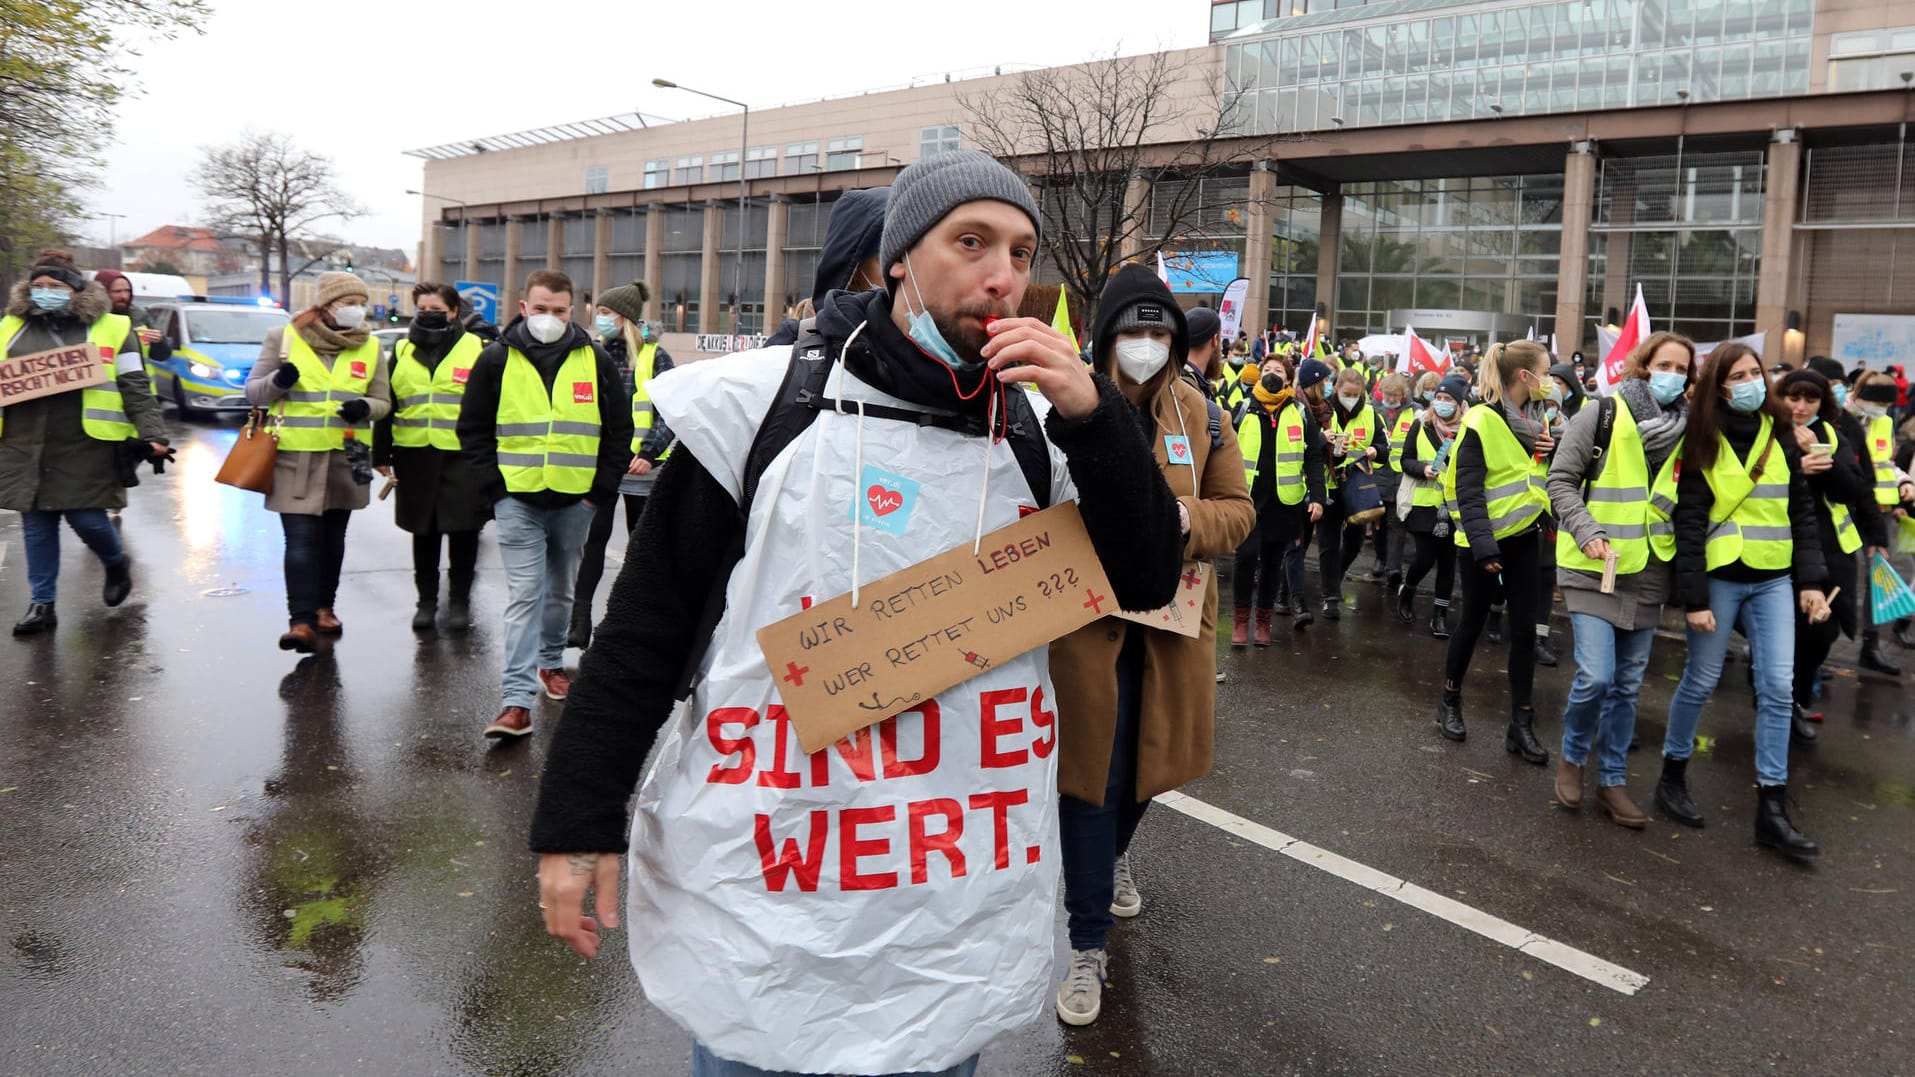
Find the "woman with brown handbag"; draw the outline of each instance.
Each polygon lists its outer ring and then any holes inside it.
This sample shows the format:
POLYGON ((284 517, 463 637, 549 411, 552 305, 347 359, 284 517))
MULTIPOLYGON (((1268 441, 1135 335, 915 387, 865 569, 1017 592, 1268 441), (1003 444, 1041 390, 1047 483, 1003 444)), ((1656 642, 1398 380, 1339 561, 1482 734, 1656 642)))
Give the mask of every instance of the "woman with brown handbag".
POLYGON ((266 508, 280 514, 286 541, 284 560, 290 627, 279 639, 279 648, 307 654, 315 649, 320 635, 340 636, 344 629, 334 610, 350 513, 369 504, 371 424, 391 412, 387 374, 365 318, 370 289, 350 272, 321 273, 315 305, 297 315, 286 329, 268 332, 245 389, 250 403, 276 411, 279 439, 271 492, 266 495, 266 508))

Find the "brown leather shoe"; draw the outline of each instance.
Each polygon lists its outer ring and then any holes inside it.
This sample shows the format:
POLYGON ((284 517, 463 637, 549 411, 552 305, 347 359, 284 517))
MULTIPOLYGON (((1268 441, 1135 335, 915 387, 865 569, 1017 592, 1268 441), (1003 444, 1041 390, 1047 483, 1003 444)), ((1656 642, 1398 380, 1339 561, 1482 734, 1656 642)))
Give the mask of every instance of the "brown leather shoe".
POLYGON ((569 678, 563 668, 557 669, 542 669, 537 672, 546 697, 555 701, 563 701, 569 696, 570 684, 569 678))
POLYGON ((1555 777, 1554 790, 1556 802, 1565 809, 1576 810, 1580 808, 1583 798, 1583 766, 1569 763, 1566 759, 1559 759, 1559 766, 1555 777))
POLYGON ((318 646, 318 636, 313 626, 301 623, 293 625, 279 639, 278 646, 282 650, 306 654, 312 653, 318 646))
POLYGON ((1644 829, 1648 822, 1648 817, 1630 800, 1625 786, 1606 786, 1599 789, 1597 800, 1600 807, 1613 821, 1622 826, 1634 829, 1644 829))
POLYGON ((504 707, 495 720, 484 731, 485 736, 494 738, 519 737, 529 734, 532 730, 532 721, 527 707, 504 707))
POLYGON ((340 636, 343 632, 343 625, 330 608, 323 608, 316 611, 317 631, 321 634, 333 636, 340 636))

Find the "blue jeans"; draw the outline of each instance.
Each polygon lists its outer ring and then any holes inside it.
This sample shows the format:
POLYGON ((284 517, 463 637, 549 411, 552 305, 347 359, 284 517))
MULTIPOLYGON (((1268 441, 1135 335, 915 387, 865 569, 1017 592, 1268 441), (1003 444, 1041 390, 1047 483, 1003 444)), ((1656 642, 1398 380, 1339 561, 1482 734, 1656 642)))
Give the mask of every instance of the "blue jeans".
POLYGON ((1139 803, 1136 796, 1137 749, 1146 628, 1130 628, 1116 663, 1117 700, 1111 758, 1101 807, 1065 794, 1059 797, 1060 843, 1071 949, 1104 949, 1114 921, 1110 908, 1114 895, 1113 874, 1117 859, 1125 853, 1149 802, 1139 803))
POLYGON ((538 670, 562 668, 577 569, 594 511, 582 501, 560 509, 538 508, 509 495, 493 506, 499 547, 509 595, 505 613, 505 668, 502 679, 503 706, 532 708, 539 694, 538 670))
POLYGON ((330 509, 318 514, 281 513, 280 517, 285 539, 284 568, 290 625, 316 625, 318 609, 334 609, 343 561, 345 539, 352 513, 346 509, 330 509))
MULTIPOLYGON (((793 1071, 772 1071, 760 1069, 744 1063, 723 1059, 713 1054, 695 1040, 693 1044, 691 1077, 803 1077, 793 1071)), ((913 1074, 908 1077, 974 1077, 980 1056, 975 1055, 956 1066, 933 1073, 913 1074)), ((907 1077, 907 1075, 891 1075, 891 1077, 907 1077)))
POLYGON ((89 548, 108 566, 116 566, 124 560, 124 550, 118 533, 112 524, 105 509, 93 508, 52 511, 32 510, 22 512, 22 526, 27 559, 31 603, 52 604, 56 602, 57 582, 61 560, 59 524, 62 517, 89 548))
POLYGON ((1688 660, 1670 706, 1664 756, 1675 760, 1690 757, 1702 708, 1718 685, 1730 637, 1740 616, 1750 643, 1757 702, 1755 739, 1757 775, 1760 785, 1786 785, 1788 774, 1788 749, 1791 723, 1795 617, 1795 603, 1792 579, 1783 577, 1752 585, 1709 578, 1710 605, 1717 626, 1713 634, 1688 630, 1688 660))
POLYGON ((1566 704, 1561 752, 1563 761, 1580 767, 1588 762, 1593 737, 1599 758, 1599 784, 1604 787, 1626 785, 1626 752, 1634 734, 1639 694, 1656 632, 1653 626, 1625 631, 1596 616, 1571 613, 1577 671, 1566 704))

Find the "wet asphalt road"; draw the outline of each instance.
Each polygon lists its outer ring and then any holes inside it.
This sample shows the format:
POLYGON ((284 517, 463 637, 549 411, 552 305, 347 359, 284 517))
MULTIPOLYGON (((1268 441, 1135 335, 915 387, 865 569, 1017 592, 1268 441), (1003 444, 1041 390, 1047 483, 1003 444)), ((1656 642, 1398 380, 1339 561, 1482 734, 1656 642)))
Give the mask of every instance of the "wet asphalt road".
MULTIPOLYGON (((135 598, 116 611, 99 607, 100 568, 69 534, 57 637, 0 642, 0 926, 0 1074, 684 1074, 690 1040, 642 1002, 620 942, 589 964, 542 935, 523 835, 556 708, 544 702, 530 743, 494 749, 478 733, 495 712, 503 587, 488 531, 470 634, 413 636, 408 544, 380 503, 354 518, 338 610, 348 630, 329 655, 298 660, 273 648, 284 621, 278 521, 251 496, 213 484, 232 424, 197 426, 177 469, 134 490, 124 529, 137 562, 135 598)), ((1483 650, 1468 697, 1472 739, 1451 746, 1432 727, 1441 645, 1385 616, 1376 585, 1350 585, 1363 609, 1258 651, 1224 654, 1215 771, 1186 793, 1649 977, 1628 997, 1159 805, 1146 818, 1134 850, 1146 913, 1118 928, 1102 1020, 1067 1031, 1048 1016, 986 1052, 982 1074, 1915 1073, 1909 998, 1915 979, 1915 743, 1908 686, 1835 667, 1820 744, 1793 754, 1798 824, 1826 850, 1819 866, 1798 869, 1752 847, 1751 698, 1735 665, 1703 720, 1713 744, 1690 773, 1710 827, 1688 832, 1659 819, 1640 834, 1552 806, 1548 774, 1502 751, 1500 660, 1483 650)), ((1668 639, 1656 645, 1631 772, 1633 793, 1646 806, 1682 645, 1668 639)), ((0 603, 9 624, 27 600, 17 515, 0 517, 0 603)), ((1539 670, 1537 705, 1552 752, 1571 669, 1539 670)))

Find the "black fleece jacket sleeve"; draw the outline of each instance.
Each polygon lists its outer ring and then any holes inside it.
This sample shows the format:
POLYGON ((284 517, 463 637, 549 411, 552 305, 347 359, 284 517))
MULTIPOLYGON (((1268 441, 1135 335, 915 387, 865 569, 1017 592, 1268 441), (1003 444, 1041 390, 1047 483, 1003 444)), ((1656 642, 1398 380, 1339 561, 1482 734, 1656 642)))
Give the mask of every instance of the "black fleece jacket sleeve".
POLYGON ((634 428, 630 394, 625 390, 626 378, 614 360, 601 348, 594 345, 599 387, 600 435, 597 467, 589 497, 596 506, 614 504, 621 480, 632 458, 631 445, 634 428))
POLYGON ((478 483, 479 491, 488 503, 495 503, 507 495, 507 490, 497 462, 496 422, 502 382, 505 354, 505 345, 495 341, 485 347, 475 361, 469 374, 456 427, 463 459, 478 483))
POLYGON ((1163 476, 1132 408, 1109 378, 1096 373, 1093 377, 1101 399, 1096 409, 1080 420, 1066 419, 1053 410, 1044 424, 1048 436, 1063 452, 1078 495, 1078 505, 1088 533, 1109 578, 1118 604, 1124 610, 1145 611, 1163 607, 1175 597, 1184 546, 1175 498, 1163 476))
POLYGON ((1421 419, 1415 419, 1406 431, 1400 466, 1401 472, 1405 477, 1420 480, 1425 479, 1424 468, 1434 462, 1416 457, 1421 443, 1419 435, 1421 428, 1421 419))
POLYGON ((1479 563, 1497 559, 1501 553, 1488 514, 1486 489, 1487 468, 1480 440, 1471 429, 1459 433, 1453 445, 1449 466, 1455 469, 1455 484, 1460 522, 1469 543, 1472 558, 1479 563))
POLYGON ((637 529, 627 546, 627 559, 612 588, 608 608, 583 659, 547 756, 531 831, 531 849, 538 853, 624 851, 627 846, 626 805, 636 786, 643 761, 672 710, 680 676, 696 642, 692 636, 712 587, 729 567, 726 556, 741 527, 736 502, 694 457, 681 451, 661 467, 637 529))
POLYGON ((1307 410, 1299 407, 1297 412, 1305 430, 1305 449, 1304 470, 1306 489, 1306 504, 1311 503, 1322 505, 1327 503, 1325 474, 1328 461, 1327 441, 1315 419, 1307 410))

